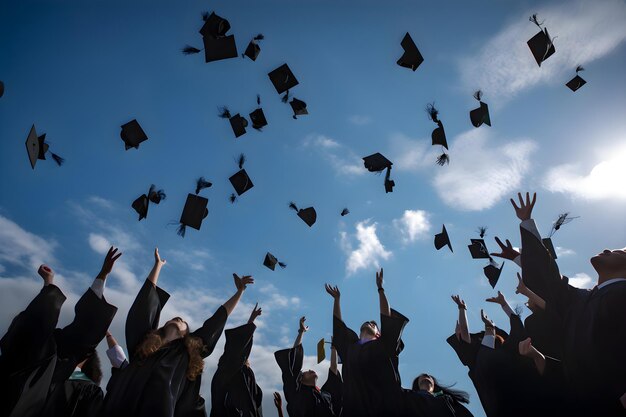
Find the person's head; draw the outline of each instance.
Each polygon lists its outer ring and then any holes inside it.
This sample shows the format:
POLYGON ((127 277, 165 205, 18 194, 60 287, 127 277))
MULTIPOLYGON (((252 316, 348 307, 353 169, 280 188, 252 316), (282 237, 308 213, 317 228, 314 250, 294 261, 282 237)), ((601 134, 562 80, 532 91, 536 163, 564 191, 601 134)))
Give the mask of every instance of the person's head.
POLYGON ((380 332, 376 321, 371 320, 373 321, 368 321, 362 324, 360 328, 360 337, 361 339, 368 338, 375 338, 380 337, 380 332))
POLYGON ((97 351, 94 350, 85 360, 78 365, 78 366, 85 375, 97 385, 99 385, 102 379, 102 375, 101 362, 99 357, 97 351))
POLYGON ((166 334, 167 332, 171 332, 175 335, 174 339, 179 338, 186 336, 189 332, 189 328, 188 323, 183 320, 183 319, 179 317, 175 317, 164 324, 158 331, 162 331, 162 336, 166 334))
POLYGON ((441 392, 456 401, 462 403, 469 403, 469 395, 467 392, 453 389, 449 386, 441 385, 434 376, 424 373, 413 380, 412 391, 425 391, 431 393, 441 392))
POLYGON ((626 278, 626 248, 616 249, 612 250, 606 249, 591 258, 590 261, 592 265, 598 274, 599 279, 599 283, 614 278, 626 278))
POLYGON ((309 370, 301 372, 300 379, 301 384, 306 386, 315 387, 318 377, 315 371, 309 369, 309 370))

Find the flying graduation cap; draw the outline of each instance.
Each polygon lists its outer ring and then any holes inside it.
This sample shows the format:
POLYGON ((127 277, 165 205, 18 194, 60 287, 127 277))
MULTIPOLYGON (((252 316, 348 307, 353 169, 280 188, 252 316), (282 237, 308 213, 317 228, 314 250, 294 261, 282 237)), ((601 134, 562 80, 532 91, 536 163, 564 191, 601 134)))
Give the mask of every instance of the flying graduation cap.
POLYGON ((448 147, 444 128, 443 123, 439 120, 438 115, 439 111, 434 107, 434 103, 428 103, 426 110, 428 115, 430 119, 439 126, 433 130, 431 134, 432 144, 433 146, 438 145, 442 145, 442 154, 436 159, 436 163, 441 166, 449 163, 449 157, 447 153, 443 149, 448 149, 448 147))
POLYGON ((287 64, 283 64, 269 73, 268 74, 269 77, 278 94, 282 94, 287 92, 286 96, 283 98, 283 102, 287 102, 288 98, 288 90, 289 90, 299 84, 298 80, 296 78, 290 69, 287 64))
POLYGON ((362 158, 363 159, 365 168, 370 172, 374 172, 379 173, 386 169, 385 180, 384 184, 386 193, 393 192, 393 188, 396 182, 390 179, 390 173, 393 163, 381 154, 380 153, 376 153, 362 158))
POLYGON ((528 45, 539 67, 540 67, 542 62, 543 62, 555 53, 555 49, 552 38, 550 36, 547 29, 542 27, 543 23, 538 21, 537 14, 534 14, 528 19, 539 27, 540 31, 527 42, 528 45))
POLYGON ((470 118, 471 122, 474 127, 479 127, 484 124, 491 127, 491 124, 489 112, 488 105, 482 101, 482 92, 483 91, 479 90, 474 93, 473 97, 479 101, 479 107, 475 109, 470 111, 470 118))
POLYGON ((451 244, 445 225, 443 225, 442 228, 442 232, 438 234, 435 235, 434 240, 434 244, 436 249, 439 250, 444 246, 448 246, 451 252, 453 252, 453 250, 451 244))
MULTIPOLYGON (((202 27, 199 31, 203 38, 205 57, 205 63, 220 60, 234 58, 238 56, 234 35, 225 35, 230 29, 230 23, 225 19, 213 13, 204 12, 202 15, 204 23, 202 27)), ((187 45, 182 49, 183 54, 187 55, 196 54, 203 50, 187 45)))
POLYGON ((220 118, 229 119, 231 126, 236 138, 240 137, 246 133, 246 129, 245 129, 248 125, 248 121, 238 113, 232 116, 227 106, 223 106, 219 109, 219 113, 218 115, 220 118))
POLYGON ((251 40, 241 58, 247 57, 253 61, 255 61, 259 54, 261 50, 260 46, 257 42, 264 39, 264 35, 259 33, 251 40))
MULTIPOLYGON (((243 167, 246 160, 245 156, 242 152, 238 158, 237 163, 238 161, 239 171, 232 175, 229 179, 234 189, 238 196, 240 196, 254 186, 250 178, 247 173, 243 167)), ((237 196, 233 193, 230 197, 231 204, 237 200, 237 196)))
POLYGON ((149 192, 146 194, 142 194, 141 196, 134 200, 131 206, 139 215, 139 221, 147 217, 149 203, 151 202, 158 205, 158 204, 167 197, 163 189, 157 190, 156 191, 156 187, 153 183, 149 188, 149 192))
POLYGON ((400 59, 398 59, 397 64, 402 67, 409 68, 414 71, 419 67, 424 60, 421 54, 416 45, 412 39, 408 31, 401 42, 401 45, 404 50, 404 52, 400 59))
POLYGON ((305 115, 309 114, 308 113, 306 102, 305 102, 294 97, 289 103, 293 111, 293 119, 297 119, 297 116, 305 115))
POLYGON ((252 123, 252 127, 257 130, 261 131, 263 127, 267 126, 267 121, 262 108, 261 107, 261 100, 260 95, 257 94, 257 109, 250 113, 249 117, 252 123))
POLYGON ((208 206, 208 199, 198 195, 202 189, 211 187, 212 183, 208 181, 203 177, 200 177, 196 182, 195 194, 188 194, 179 222, 179 226, 177 233, 180 237, 185 237, 186 225, 199 231, 203 220, 208 214, 207 204, 208 206))
POLYGON ((294 202, 290 202, 288 207, 297 212, 298 217, 300 217, 310 228, 314 225, 316 221, 316 212, 314 208, 310 207, 303 209, 299 209, 294 202))
POLYGON ((3 81, 0 81, 0 99, 3 96, 5 88, 4 85, 3 81))
POLYGON ((332 346, 332 342, 328 342, 323 338, 318 341, 317 346, 317 364, 318 364, 325 360, 326 356, 325 349, 325 345, 327 344, 332 346))
POLYGON ((484 274, 487 278, 492 288, 495 288, 501 274, 504 265, 504 261, 500 266, 492 258, 489 264, 483 268, 484 274))
POLYGON ((287 267, 286 263, 282 262, 281 262, 273 255, 269 252, 268 251, 263 261, 263 265, 273 271, 275 270, 275 266, 278 264, 282 270, 283 269, 287 267))
POLYGON ((37 160, 46 160, 45 154, 49 152, 53 160, 60 166, 64 163, 65 159, 49 150, 49 144, 45 142, 46 134, 38 136, 36 131, 34 123, 31 128, 25 143, 30 163, 34 171, 37 160))
POLYGON ((576 76, 566 83, 566 86, 572 90, 574 92, 576 91, 585 84, 586 84, 586 82, 583 78, 578 75, 579 72, 584 71, 584 68, 581 66, 577 66, 576 71, 576 76))
POLYGON ((473 259, 491 259, 485 243, 484 239, 471 239, 471 244, 467 246, 469 250, 473 259))
POLYGON ((125 150, 132 148, 138 149, 140 143, 141 143, 149 139, 148 138, 144 131, 135 118, 129 122, 121 126, 121 130, 120 137, 124 141, 125 145, 125 150))
POLYGON ((547 250, 549 251, 553 259, 557 259, 557 255, 551 239, 555 232, 559 230, 561 226, 570 222, 574 219, 580 216, 573 217, 569 217, 570 212, 560 213, 557 219, 553 223, 550 232, 547 238, 543 238, 542 241, 547 250))

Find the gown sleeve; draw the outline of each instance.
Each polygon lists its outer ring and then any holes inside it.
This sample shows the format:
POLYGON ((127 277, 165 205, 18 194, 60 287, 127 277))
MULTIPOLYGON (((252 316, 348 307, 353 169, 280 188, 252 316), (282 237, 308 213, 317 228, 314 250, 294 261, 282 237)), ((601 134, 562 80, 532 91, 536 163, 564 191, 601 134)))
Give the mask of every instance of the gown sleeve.
POLYGON ((519 342, 520 342, 528 337, 522 321, 520 317, 516 314, 511 314, 510 319, 510 332, 503 345, 503 348, 507 349, 510 352, 517 354, 519 347, 519 342))
POLYGON ((476 360, 477 353, 480 346, 479 337, 480 337, 480 333, 476 334, 470 334, 471 340, 470 338, 471 343, 468 343, 461 339, 457 338, 456 334, 452 334, 451 336, 446 339, 447 343, 453 348, 462 364, 466 366, 471 369, 474 367, 476 360))
POLYGON ((325 383, 321 388, 321 390, 326 392, 331 395, 331 402, 334 414, 338 416, 341 414, 343 401, 343 382, 340 374, 337 369, 337 373, 335 373, 329 369, 328 377, 325 383))
POLYGON ((283 389, 286 402, 294 404, 297 402, 298 380, 302 367, 304 354, 302 345, 300 344, 293 348, 280 350, 274 353, 276 361, 281 370, 283 385, 283 389))
POLYGON ((212 354, 216 344, 222 333, 228 316, 226 309, 221 305, 214 314, 213 316, 206 320, 200 328, 191 333, 191 335, 202 339, 204 345, 204 349, 202 353, 202 357, 205 358, 212 354))
POLYGON ((333 317, 333 343, 341 360, 346 362, 346 357, 349 346, 355 343, 359 340, 358 335, 353 331, 347 327, 343 321, 334 316, 333 317))
POLYGON ((146 280, 139 292, 129 311, 127 318, 125 331, 128 354, 131 362, 133 360, 137 348, 147 333, 158 328, 160 313, 170 296, 167 292, 154 285, 148 280, 146 280))
POLYGON ((381 315, 381 333, 380 340, 382 343, 387 354, 391 356, 398 356, 403 349, 404 345, 401 339, 402 333, 404 328, 409 321, 409 319, 393 309, 391 309, 391 316, 381 315))
POLYGON ((219 360, 217 369, 214 375, 215 383, 226 384, 241 370, 249 356, 253 342, 253 334, 256 328, 252 322, 238 327, 231 329, 225 331, 226 342, 225 343, 224 352, 219 360))

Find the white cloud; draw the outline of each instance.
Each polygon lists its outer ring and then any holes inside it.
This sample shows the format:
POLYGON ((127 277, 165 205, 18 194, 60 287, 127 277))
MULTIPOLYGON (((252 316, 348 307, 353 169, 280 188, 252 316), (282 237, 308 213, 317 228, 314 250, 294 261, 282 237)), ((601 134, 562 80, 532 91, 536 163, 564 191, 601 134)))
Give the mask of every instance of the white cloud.
POLYGON ((543 84, 557 84, 564 88, 563 84, 571 78, 577 65, 586 65, 610 53, 626 39, 626 3, 621 0, 594 1, 586 0, 577 0, 540 7, 515 16, 515 21, 491 38, 481 42, 484 46, 478 53, 461 60, 459 67, 464 84, 469 89, 481 88, 492 103, 501 103, 526 89, 543 84), (527 19, 532 13, 538 13, 539 19, 545 21, 545 26, 554 39, 556 52, 538 67, 526 43, 540 29, 527 19))
POLYGON ((575 255, 575 251, 574 250, 558 246, 556 246, 555 250, 557 257, 561 258, 562 257, 573 255, 575 255))
POLYGON ((393 168, 398 170, 415 171, 428 167, 432 167, 438 154, 437 150, 431 146, 431 138, 425 139, 420 139, 414 140, 401 133, 397 133, 390 136, 391 158, 394 163, 393 168))
POLYGON ((0 242, 4 242, 0 247, 0 261, 4 264, 10 264, 31 269, 37 270, 40 265, 46 263, 53 264, 56 262, 53 254, 54 249, 57 245, 54 240, 46 240, 23 229, 7 218, 0 215, 0 242))
POLYGON ((98 196, 91 196, 88 198, 88 202, 105 209, 110 209, 114 208, 114 204, 113 202, 98 196))
POLYGON ((462 210, 482 210, 490 208, 502 198, 520 187, 523 178, 529 170, 530 166, 529 157, 536 148, 535 142, 527 139, 519 139, 506 143, 501 139, 492 138, 492 134, 485 129, 475 129, 460 135, 450 146, 450 164, 441 168, 435 176, 433 183, 438 194, 443 201, 450 206, 462 210))
MULTIPOLYGON (((102 235, 94 233, 89 233, 88 242, 92 250, 101 255, 106 255, 111 246, 116 246, 122 252, 122 256, 115 262, 115 266, 111 272, 111 276, 116 278, 119 280, 119 284, 126 290, 130 290, 138 287, 139 281, 137 277, 130 269, 127 263, 124 259, 124 252, 128 246, 117 246, 111 243, 111 241, 102 235)), ((118 240, 126 241, 129 238, 122 238, 118 240)))
POLYGON ((611 157, 595 165, 587 175, 579 173, 582 171, 578 165, 570 164, 559 165, 548 171, 544 180, 544 187, 550 191, 554 192, 567 193, 573 196, 591 200, 612 199, 626 199, 626 188, 623 181, 626 176, 626 147, 613 153, 611 157))
POLYGON ((267 284, 259 288, 259 292, 269 297, 262 303, 270 307, 281 308, 295 308, 299 307, 301 301, 299 297, 291 296, 287 296, 283 294, 272 284, 267 284))
POLYGON ((363 167, 362 159, 347 147, 341 144, 335 140, 324 135, 311 134, 306 137, 303 142, 303 147, 313 147, 329 162, 337 173, 343 176, 354 176, 363 175, 368 171, 363 167))
POLYGON ((358 242, 358 247, 354 250, 350 238, 346 232, 341 232, 341 245, 344 251, 348 256, 346 263, 346 270, 348 275, 352 275, 359 270, 371 267, 380 268, 379 261, 389 259, 392 255, 392 251, 387 251, 378 238, 376 231, 377 223, 371 223, 370 218, 356 224, 356 232, 354 237, 358 242))
POLYGON ((402 233, 404 243, 408 243, 413 242, 418 239, 430 236, 430 231, 431 225, 428 219, 429 215, 426 211, 420 210, 405 210, 401 218, 393 220, 393 225, 402 233))
POLYGON ((578 273, 569 278, 569 284, 575 287, 579 288, 588 289, 592 288, 595 284, 594 280, 586 273, 578 273))
POLYGON ((353 124, 358 126, 362 126, 367 125, 371 123, 371 119, 369 116, 361 115, 353 115, 348 118, 349 122, 353 124))

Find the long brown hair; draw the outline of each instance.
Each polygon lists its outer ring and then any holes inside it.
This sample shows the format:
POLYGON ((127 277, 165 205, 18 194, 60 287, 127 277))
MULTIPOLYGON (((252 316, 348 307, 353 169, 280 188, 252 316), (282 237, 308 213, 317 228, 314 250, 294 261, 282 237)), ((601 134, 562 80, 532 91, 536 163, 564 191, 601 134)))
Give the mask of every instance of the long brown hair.
MULTIPOLYGON (((192 382, 203 372, 204 364, 202 353, 204 346, 202 339, 190 335, 188 328, 183 336, 183 341, 187 350, 189 357, 186 373, 186 377, 192 382)), ((137 348, 136 353, 140 360, 144 360, 156 352, 164 346, 163 335, 164 327, 150 332, 149 332, 137 348)))

